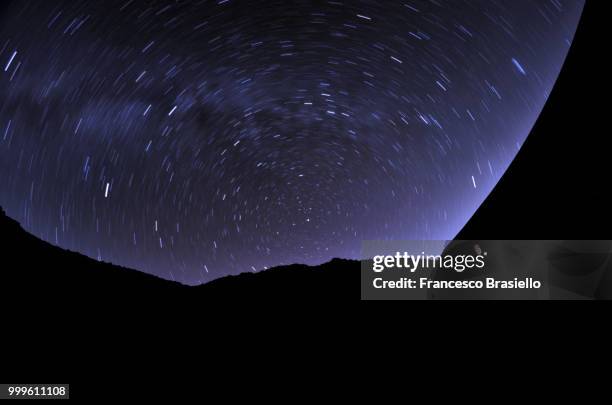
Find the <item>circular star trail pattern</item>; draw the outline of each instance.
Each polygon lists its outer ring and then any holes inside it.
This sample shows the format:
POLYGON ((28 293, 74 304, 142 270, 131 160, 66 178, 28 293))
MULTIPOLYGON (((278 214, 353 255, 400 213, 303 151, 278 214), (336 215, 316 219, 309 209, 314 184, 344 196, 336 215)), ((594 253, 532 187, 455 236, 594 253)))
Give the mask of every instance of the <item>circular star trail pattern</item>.
POLYGON ((0 16, 0 204, 29 231, 54 244, 106 261, 192 284, 231 274, 293 263, 319 264, 334 257, 359 258, 362 239, 451 239, 490 192, 516 154, 545 103, 573 39, 584 2, 567 0, 337 1, 73 1, 4 1, 0 16))

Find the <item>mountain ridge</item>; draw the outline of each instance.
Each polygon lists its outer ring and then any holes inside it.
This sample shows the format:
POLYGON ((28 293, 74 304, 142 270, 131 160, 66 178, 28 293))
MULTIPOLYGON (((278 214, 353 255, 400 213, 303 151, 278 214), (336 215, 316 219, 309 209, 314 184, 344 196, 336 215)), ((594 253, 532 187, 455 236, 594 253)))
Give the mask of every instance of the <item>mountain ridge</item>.
POLYGON ((53 298, 68 297, 87 299, 99 299, 110 294, 116 298, 132 299, 138 296, 173 294, 177 293, 194 298, 242 298, 268 296, 297 297, 300 291, 309 291, 308 296, 312 295, 332 297, 338 296, 336 289, 341 287, 345 277, 354 278, 356 287, 360 266, 359 260, 334 259, 317 267, 299 264, 280 266, 257 272, 225 276, 200 285, 191 286, 162 278, 137 270, 95 260, 84 255, 57 247, 30 234, 19 223, 5 214, 0 206, 0 238, 3 248, 2 268, 0 272, 0 290, 12 295, 36 296, 53 298), (299 289, 286 288, 291 284, 301 285, 299 289))

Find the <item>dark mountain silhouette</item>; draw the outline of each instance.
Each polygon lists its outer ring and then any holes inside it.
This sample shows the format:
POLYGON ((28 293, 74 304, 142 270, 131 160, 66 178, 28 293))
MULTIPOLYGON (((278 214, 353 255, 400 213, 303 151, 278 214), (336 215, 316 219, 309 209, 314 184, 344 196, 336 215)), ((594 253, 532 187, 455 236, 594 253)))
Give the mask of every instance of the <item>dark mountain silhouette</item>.
POLYGON ((140 272, 96 261, 80 254, 63 250, 39 239, 28 233, 15 221, 9 218, 0 209, 0 238, 2 242, 0 280, 0 291, 4 297, 10 296, 14 305, 24 304, 33 299, 40 301, 49 300, 53 303, 86 302, 108 303, 109 299, 120 302, 145 300, 152 298, 163 300, 179 296, 183 299, 196 300, 213 298, 218 299, 256 299, 279 298, 308 299, 359 297, 358 283, 360 262, 337 259, 317 267, 298 265, 280 267, 257 273, 248 273, 219 279, 204 285, 193 287, 162 279, 140 272))
POLYGON ((323 299, 359 299, 359 283, 360 261, 335 259, 327 263, 317 266, 296 265, 279 267, 256 273, 245 273, 235 276, 224 277, 194 288, 194 292, 208 298, 249 298, 264 299, 272 297, 277 298, 318 300, 323 299))

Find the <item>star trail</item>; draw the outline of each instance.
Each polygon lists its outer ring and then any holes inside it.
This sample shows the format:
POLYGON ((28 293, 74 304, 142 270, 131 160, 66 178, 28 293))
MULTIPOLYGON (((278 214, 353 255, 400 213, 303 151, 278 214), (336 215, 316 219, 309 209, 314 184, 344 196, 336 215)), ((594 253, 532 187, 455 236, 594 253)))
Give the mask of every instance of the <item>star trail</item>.
POLYGON ((27 230, 53 244, 100 259, 192 285, 222 276, 294 263, 319 264, 335 257, 359 258, 363 239, 452 239, 488 195, 516 155, 547 100, 573 39, 584 4, 581 0, 539 0, 277 1, 273 0, 227 1, 50 0, 3 2, 0 11, 0 205, 27 230))

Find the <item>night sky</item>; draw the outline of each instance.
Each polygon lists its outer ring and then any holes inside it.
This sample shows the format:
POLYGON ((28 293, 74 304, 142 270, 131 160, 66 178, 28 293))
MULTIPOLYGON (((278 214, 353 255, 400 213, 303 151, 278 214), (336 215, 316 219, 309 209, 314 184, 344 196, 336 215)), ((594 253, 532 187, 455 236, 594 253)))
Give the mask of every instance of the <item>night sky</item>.
POLYGON ((0 205, 28 231, 56 245, 99 259, 194 285, 221 276, 292 263, 319 264, 335 257, 359 258, 362 239, 452 239, 488 195, 522 145, 549 95, 572 41, 584 3, 580 0, 526 0, 288 1, 265 0, 235 1, 44 0, 4 2, 0 9, 0 205))

